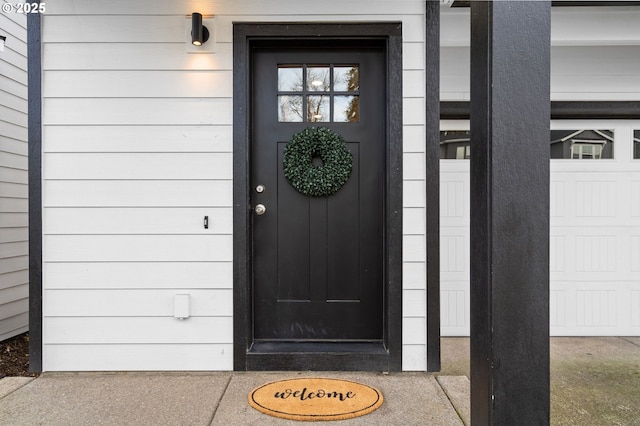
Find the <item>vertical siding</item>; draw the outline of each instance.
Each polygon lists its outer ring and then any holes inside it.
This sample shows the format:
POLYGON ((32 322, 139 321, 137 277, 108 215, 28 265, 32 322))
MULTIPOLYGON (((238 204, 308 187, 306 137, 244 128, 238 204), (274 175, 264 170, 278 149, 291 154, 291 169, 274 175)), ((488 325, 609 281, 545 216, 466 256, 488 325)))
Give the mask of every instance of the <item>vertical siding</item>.
POLYGON ((404 306, 403 367, 406 371, 426 369, 424 183, 424 2, 419 0, 387 1, 326 1, 317 12, 308 3, 291 0, 237 2, 229 0, 203 2, 143 1, 80 2, 68 0, 48 4, 43 20, 43 244, 44 278, 43 361, 45 370, 223 370, 232 368, 232 155, 232 23, 246 21, 346 21, 403 21, 405 170, 404 287, 404 306), (187 16, 194 11, 216 16, 213 32, 216 42, 214 54, 187 54, 187 16), (173 295, 190 293, 192 317, 181 322, 173 318, 173 295), (205 231, 201 223, 208 214, 211 226, 205 231))
POLYGON ((27 153, 27 65, 26 20, 25 15, 15 13, 9 14, 1 13, 0 18, 0 34, 7 37, 5 48, 0 54, 0 341, 16 335, 28 330, 28 222, 27 153))

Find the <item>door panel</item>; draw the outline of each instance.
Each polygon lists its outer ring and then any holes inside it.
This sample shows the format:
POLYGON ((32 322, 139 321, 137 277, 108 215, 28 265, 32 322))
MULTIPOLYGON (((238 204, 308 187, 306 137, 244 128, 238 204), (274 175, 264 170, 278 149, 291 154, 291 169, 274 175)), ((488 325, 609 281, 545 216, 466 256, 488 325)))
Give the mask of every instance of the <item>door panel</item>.
POLYGON ((300 341, 378 341, 383 339, 384 240, 385 160, 385 58, 382 48, 354 48, 334 46, 307 48, 255 48, 252 54, 252 93, 251 170, 252 206, 263 204, 267 209, 265 215, 252 215, 253 269, 253 327, 255 340, 300 341), (282 164, 284 147, 293 135, 310 126, 325 126, 342 135, 353 157, 353 168, 350 178, 338 192, 327 197, 309 197, 296 191, 284 177, 282 164), (318 76, 317 70, 333 70, 334 76, 357 65, 358 85, 351 98, 342 92, 346 86, 335 83, 324 93, 318 94, 318 86, 302 77, 299 93, 278 85, 278 68, 288 67, 312 70, 299 75, 318 76), (302 109, 287 116, 300 121, 282 121, 282 96, 290 96, 302 101, 302 109), (358 113, 337 114, 338 106, 356 98, 358 113), (343 120, 348 115, 353 122, 304 122, 314 118, 343 120), (254 190, 259 184, 266 188, 262 193, 254 190), (306 112, 303 105, 311 105, 306 112))

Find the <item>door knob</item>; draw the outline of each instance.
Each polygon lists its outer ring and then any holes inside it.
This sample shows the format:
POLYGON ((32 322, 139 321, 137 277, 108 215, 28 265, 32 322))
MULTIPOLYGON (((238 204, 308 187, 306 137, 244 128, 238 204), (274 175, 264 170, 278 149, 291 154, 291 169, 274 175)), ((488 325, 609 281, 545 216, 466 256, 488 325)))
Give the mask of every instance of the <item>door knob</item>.
POLYGON ((266 208, 263 204, 260 204, 256 205, 254 210, 257 215, 262 215, 266 212, 266 208))

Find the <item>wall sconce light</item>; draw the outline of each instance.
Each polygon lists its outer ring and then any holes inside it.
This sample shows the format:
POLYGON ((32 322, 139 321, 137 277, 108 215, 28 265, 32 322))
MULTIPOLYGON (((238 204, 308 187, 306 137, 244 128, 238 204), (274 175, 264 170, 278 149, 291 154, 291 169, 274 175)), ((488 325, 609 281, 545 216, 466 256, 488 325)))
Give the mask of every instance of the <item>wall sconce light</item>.
POLYGON ((206 26, 203 25, 202 18, 202 14, 195 12, 192 15, 192 28, 191 30, 192 44, 196 46, 200 46, 204 43, 209 39, 209 31, 206 26))
POLYGON ((0 34, 0 51, 4 51, 5 47, 6 36, 1 36, 0 34))

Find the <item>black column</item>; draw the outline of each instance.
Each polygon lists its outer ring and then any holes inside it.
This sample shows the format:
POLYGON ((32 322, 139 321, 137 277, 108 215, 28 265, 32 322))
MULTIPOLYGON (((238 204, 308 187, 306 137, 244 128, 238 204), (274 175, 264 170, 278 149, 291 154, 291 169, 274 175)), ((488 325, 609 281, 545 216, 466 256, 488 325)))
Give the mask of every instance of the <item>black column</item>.
POLYGON ((440 2, 436 0, 426 0, 426 9, 426 120, 426 241, 427 255, 426 280, 427 298, 426 302, 427 310, 427 371, 431 372, 440 371, 441 367, 440 344, 440 248, 439 218, 440 214, 439 203, 439 138, 440 105, 439 98, 440 60, 440 2))
POLYGON ((550 102, 550 1, 512 1, 480 2, 472 1, 471 6, 471 358, 471 412, 473 425, 543 425, 549 423, 549 222, 550 102))
POLYGON ((37 13, 27 14, 28 72, 28 148, 29 226, 29 372, 41 372, 43 366, 42 355, 42 212, 41 156, 42 146, 42 125, 41 46, 41 16, 37 13))

